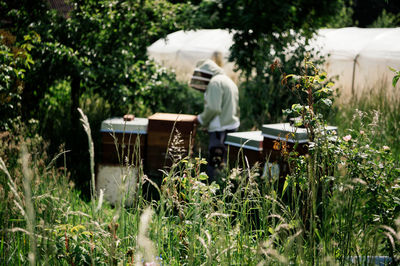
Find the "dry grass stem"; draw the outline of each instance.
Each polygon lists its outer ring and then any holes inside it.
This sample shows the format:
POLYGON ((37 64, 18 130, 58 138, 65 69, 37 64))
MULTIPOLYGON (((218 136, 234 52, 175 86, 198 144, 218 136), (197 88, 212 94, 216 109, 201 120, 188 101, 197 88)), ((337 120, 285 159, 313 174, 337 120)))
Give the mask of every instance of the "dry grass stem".
POLYGON ((94 146, 92 138, 91 133, 90 125, 87 117, 79 107, 78 110, 81 116, 80 120, 88 137, 89 150, 90 158, 91 181, 92 184, 91 189, 91 193, 92 199, 96 199, 96 191, 95 180, 94 161, 94 146))

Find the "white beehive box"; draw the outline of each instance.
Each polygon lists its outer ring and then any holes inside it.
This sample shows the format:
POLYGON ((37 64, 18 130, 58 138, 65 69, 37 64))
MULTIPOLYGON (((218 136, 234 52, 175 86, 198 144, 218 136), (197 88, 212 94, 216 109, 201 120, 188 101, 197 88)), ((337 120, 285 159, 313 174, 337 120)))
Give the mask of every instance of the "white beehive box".
MULTIPOLYGON (((281 140, 286 141, 290 143, 298 143, 300 144, 309 142, 308 138, 307 129, 305 128, 292 126, 290 123, 277 123, 275 124, 266 124, 262 126, 262 135, 266 138, 274 140, 281 140)), ((337 127, 333 126, 328 126, 324 129, 328 132, 337 131, 337 127)))
POLYGON ((126 121, 121 117, 106 119, 102 122, 100 131, 102 135, 102 149, 101 162, 98 166, 97 171, 96 186, 97 192, 100 196, 100 190, 103 190, 104 199, 115 205, 119 203, 124 203, 124 205, 129 206, 133 204, 133 200, 137 192, 138 172, 136 162, 141 161, 145 158, 148 120, 147 118, 135 118, 130 121, 126 121), (140 153, 136 154, 134 149, 137 149, 138 140, 140 143, 140 153), (128 160, 128 165, 125 164, 128 160))
POLYGON ((225 144, 233 146, 240 148, 256 151, 262 151, 263 138, 262 133, 261 131, 248 131, 244 132, 240 132, 228 133, 226 139, 225 144))
POLYGON ((140 134, 146 134, 147 132, 148 120, 147 118, 141 118, 135 117, 133 120, 129 121, 124 121, 124 119, 120 117, 115 117, 117 118, 110 118, 106 120, 103 121, 101 125, 101 132, 105 132, 112 133, 112 132, 119 133, 124 133, 129 134, 127 133, 140 134))
POLYGON ((130 167, 124 167, 116 165, 99 165, 97 180, 97 184, 96 184, 98 195, 100 195, 100 190, 103 190, 103 197, 113 205, 122 204, 126 206, 131 206, 135 197, 137 192, 138 176, 137 172, 137 168, 130 167))

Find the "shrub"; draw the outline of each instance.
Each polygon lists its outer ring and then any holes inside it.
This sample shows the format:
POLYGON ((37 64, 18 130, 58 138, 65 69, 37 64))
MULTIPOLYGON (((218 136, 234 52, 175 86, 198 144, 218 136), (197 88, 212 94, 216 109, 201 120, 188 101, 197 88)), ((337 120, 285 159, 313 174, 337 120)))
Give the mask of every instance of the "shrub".
POLYGON ((24 36, 24 41, 21 43, 16 42, 16 37, 6 30, 0 30, 0 108, 0 112, 2 115, 0 119, 0 130, 9 130, 15 119, 21 115, 21 103, 22 99, 21 97, 24 87, 24 82, 25 73, 33 63, 32 57, 29 52, 35 43, 40 42, 39 36, 34 34, 24 36))
POLYGON ((379 117, 377 111, 372 118, 363 112, 357 111, 350 123, 354 129, 346 129, 343 135, 331 134, 325 130, 326 123, 316 103, 331 104, 327 97, 333 92, 328 86, 315 91, 316 85, 321 81, 321 77, 317 70, 313 75, 303 75, 298 78, 299 82, 297 88, 308 92, 309 97, 306 105, 294 105, 290 111, 300 116, 303 125, 307 128, 310 140, 309 151, 307 155, 299 156, 295 151, 288 155, 292 173, 286 178, 287 190, 291 192, 289 202, 302 222, 300 228, 306 232, 305 236, 315 253, 308 256, 312 257, 316 255, 318 247, 324 248, 328 254, 335 254, 336 259, 342 263, 351 256, 357 256, 359 251, 362 254, 374 255, 386 252, 392 256, 398 252, 398 247, 385 236, 382 226, 394 228, 396 219, 400 214, 399 202, 400 196, 399 178, 400 170, 399 165, 392 153, 390 147, 373 141, 380 130, 379 117))

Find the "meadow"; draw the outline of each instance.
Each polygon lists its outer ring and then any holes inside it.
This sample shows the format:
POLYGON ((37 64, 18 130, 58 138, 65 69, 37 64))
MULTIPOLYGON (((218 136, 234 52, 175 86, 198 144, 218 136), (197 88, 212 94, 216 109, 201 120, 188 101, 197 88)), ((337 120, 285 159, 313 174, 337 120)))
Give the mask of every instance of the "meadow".
MULTIPOLYGON (((163 169, 162 179, 154 180, 145 174, 140 163, 121 162, 121 168, 136 170, 124 172, 135 176, 120 175, 122 180, 135 179, 135 185, 127 191, 121 188, 120 199, 114 207, 104 200, 103 193, 95 190, 95 157, 90 122, 85 114, 81 111, 81 122, 87 134, 91 176, 82 178, 90 179, 91 191, 89 198, 83 197, 72 181, 66 163, 69 152, 62 147, 54 158, 48 158, 46 141, 38 134, 31 134, 28 127, 19 127, 17 137, 1 136, 0 222, 1 226, 0 260, 2 265, 254 265, 368 265, 380 262, 395 266, 400 260, 400 177, 398 137, 394 134, 399 125, 398 104, 385 105, 359 98, 350 105, 342 106, 330 123, 336 119, 339 129, 336 134, 324 131, 327 120, 318 115, 317 107, 312 110, 296 105, 290 111, 299 113, 313 130, 312 141, 306 156, 284 149, 285 143, 281 143, 281 154, 290 170, 287 176, 277 176, 267 170, 260 164, 250 167, 243 152, 238 152, 239 163, 221 168, 219 181, 209 184, 207 175, 203 171, 206 160, 196 153, 190 154, 175 148, 172 141, 169 156, 174 159, 171 167, 163 169), (128 195, 133 201, 128 207, 125 203, 128 195), (148 196, 148 190, 153 191, 154 198, 148 196)), ((316 96, 322 92, 314 84, 322 77, 317 74, 300 79, 301 88, 316 96)))

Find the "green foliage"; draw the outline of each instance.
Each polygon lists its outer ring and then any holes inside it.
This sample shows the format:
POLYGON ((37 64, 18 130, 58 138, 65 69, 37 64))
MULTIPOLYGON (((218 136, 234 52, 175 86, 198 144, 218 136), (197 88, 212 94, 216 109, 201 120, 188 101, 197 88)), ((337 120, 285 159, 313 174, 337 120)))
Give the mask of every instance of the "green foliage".
MULTIPOLYGON (((289 189, 292 193, 290 204, 295 204, 298 196, 302 202, 306 202, 308 206, 299 206, 299 213, 303 216, 304 230, 309 231, 308 240, 311 246, 317 246, 322 241, 324 246, 335 251, 337 259, 343 263, 345 258, 353 255, 354 246, 350 246, 354 239, 360 239, 364 242, 368 242, 369 237, 374 236, 376 241, 371 241, 369 246, 355 246, 363 254, 374 253, 381 248, 389 250, 390 254, 398 252, 396 246, 389 243, 377 229, 383 225, 388 226, 394 226, 396 218, 400 215, 399 202, 400 197, 399 182, 399 165, 391 151, 390 147, 374 141, 377 132, 380 128, 379 116, 370 117, 361 111, 355 114, 351 123, 353 129, 346 129, 344 137, 326 130, 326 123, 317 104, 319 102, 330 107, 332 102, 328 99, 332 92, 330 86, 319 88, 318 84, 325 79, 326 74, 319 74, 318 70, 314 68, 314 75, 303 74, 297 78, 298 82, 295 88, 308 93, 307 105, 293 105, 289 111, 298 115, 302 126, 306 127, 311 141, 309 146, 307 155, 298 156, 298 152, 294 151, 287 155, 292 172, 286 179, 289 189), (337 247, 333 247, 330 242, 333 238, 335 242, 339 243, 337 247), (358 234, 356 230, 364 230, 363 234, 358 234), (310 200, 307 195, 312 195, 310 200)), ((304 65, 313 67, 309 61, 304 65)), ((288 75, 284 79, 296 76, 288 75)))
POLYGON ((384 9, 379 17, 371 24, 367 27, 374 28, 389 28, 394 27, 400 25, 400 18, 399 14, 395 14, 391 13, 388 12, 384 9))
POLYGON ((238 68, 242 71, 249 77, 255 70, 257 74, 265 73, 264 69, 270 65, 276 57, 280 57, 283 51, 293 44, 296 34, 300 33, 304 36, 310 37, 314 30, 322 26, 331 19, 332 11, 339 6, 338 1, 321 1, 305 0, 293 2, 294 1, 248 1, 244 0, 228 1, 219 0, 221 1, 206 1, 200 6, 200 10, 204 10, 205 14, 214 14, 215 21, 209 19, 204 23, 212 23, 210 26, 222 28, 227 28, 234 31, 234 43, 231 49, 231 59, 237 64, 238 68))
POLYGON ((399 13, 400 9, 400 3, 397 1, 383 1, 367 0, 362 1, 353 1, 353 18, 354 24, 360 27, 395 27, 399 25, 398 23, 399 21, 392 20, 394 16, 399 13))
POLYGON ((306 98, 305 102, 295 104, 294 103, 290 109, 285 110, 285 113, 295 118, 299 117, 300 121, 298 126, 304 126, 308 131, 310 140, 314 141, 314 129, 318 127, 320 122, 324 119, 324 115, 328 112, 332 106, 333 102, 333 83, 327 80, 327 72, 320 73, 313 63, 305 59, 304 65, 304 73, 301 75, 284 75, 282 82, 286 85, 289 78, 294 79, 295 83, 292 88, 292 91, 304 95, 299 97, 300 101, 306 98))
POLYGON ((353 0, 343 0, 339 1, 340 5, 337 10, 339 10, 339 12, 335 12, 332 19, 326 26, 328 28, 336 28, 349 27, 356 26, 356 23, 353 22, 354 9, 354 5, 353 0))
MULTIPOLYGON (((391 244, 389 239, 384 236, 383 226, 394 227, 396 220, 400 214, 399 203, 400 196, 399 183, 399 166, 393 155, 389 146, 373 147, 371 143, 377 128, 362 122, 362 131, 349 130, 347 135, 332 135, 322 130, 316 136, 314 145, 309 148, 309 155, 291 158, 293 173, 286 178, 291 199, 290 204, 295 204, 297 198, 307 206, 293 205, 303 217, 304 229, 309 233, 307 242, 314 246, 320 245, 335 253, 336 259, 342 263, 350 256, 354 256, 354 250, 357 249, 360 254, 378 254, 383 251, 392 254, 398 253, 398 247, 391 244)), ((358 120, 366 117, 357 117, 358 120)))
MULTIPOLYGON (((173 5, 165 1, 77 1, 73 2, 75 9, 67 21, 48 10, 45 1, 1 2, 2 23, 15 35, 18 45, 24 42, 23 35, 34 29, 40 35, 43 42, 34 46, 30 52, 35 63, 25 75, 26 86, 22 96, 25 118, 40 117, 41 134, 54 134, 50 139, 56 143, 68 139, 82 145, 80 155, 62 152, 49 163, 46 153, 47 143, 33 130, 12 129, 17 137, 1 134, 0 157, 5 159, 0 176, 0 255, 1 260, 11 265, 32 263, 32 255, 42 264, 76 264, 111 265, 141 263, 140 251, 147 250, 145 244, 153 243, 167 265, 195 265, 205 263, 210 265, 259 264, 345 264, 347 255, 391 255, 399 252, 400 226, 394 221, 399 213, 399 166, 392 153, 392 146, 382 144, 378 130, 392 133, 399 131, 381 125, 377 119, 365 120, 357 118, 351 121, 352 129, 336 136, 324 131, 326 116, 322 115, 330 105, 331 88, 324 74, 311 67, 306 72, 301 70, 307 40, 299 42, 299 35, 308 36, 328 19, 327 13, 340 1, 203 1, 198 8, 204 25, 216 26, 237 30, 232 55, 247 79, 241 90, 242 117, 254 117, 245 128, 279 118, 283 107, 292 106, 291 115, 300 116, 309 129, 314 145, 309 146, 309 155, 288 157, 292 174, 286 178, 283 192, 277 190, 279 180, 260 176, 260 169, 227 169, 221 186, 207 183, 207 177, 201 170, 204 160, 177 156, 172 167, 164 172, 163 184, 159 188, 160 201, 147 203, 138 192, 136 208, 111 207, 99 197, 85 203, 68 179, 67 158, 75 155, 77 164, 68 167, 88 167, 88 152, 82 151, 86 145, 86 136, 78 137, 74 118, 69 109, 75 110, 77 103, 90 111, 89 118, 93 133, 97 133, 101 120, 109 116, 129 112, 145 116, 155 111, 194 113, 201 108, 202 95, 175 81, 174 75, 147 60, 145 49, 148 44, 169 32, 196 22, 196 16, 189 17, 190 5, 173 5), (158 211, 143 224, 139 218, 149 205, 158 211), (19 149, 26 144, 32 159, 19 149), (286 53, 287 47, 297 47, 290 57, 286 53), (290 98, 286 95, 291 88, 298 94, 290 98), (281 80, 282 73, 299 73, 299 76, 287 75, 281 80), (149 225, 149 234, 140 231, 149 225)), ((7 67, 26 69, 22 61, 16 67, 8 46, 1 46, 7 67)), ((142 182, 150 182, 139 168, 138 189, 142 189, 142 182)), ((12 91, 12 83, 3 86, 12 91)), ((89 175, 75 175, 83 180, 89 175)), ((31 119, 32 128, 39 124, 31 119)))
MULTIPOLYGON (((132 208, 124 208, 124 197, 121 190, 122 203, 112 208, 105 202, 101 192, 89 202, 82 201, 73 186, 68 180, 68 173, 65 167, 57 168, 55 163, 69 155, 62 150, 50 163, 46 163, 44 142, 39 137, 23 140, 10 149, 27 145, 32 157, 22 151, 21 160, 14 164, 12 172, 7 169, 11 162, 0 161, 0 202, 6 208, 0 208, 1 238, 0 258, 11 264, 22 264, 34 261, 45 264, 86 264, 107 265, 130 264, 141 262, 174 265, 188 264, 197 265, 202 263, 224 265, 240 264, 255 265, 262 263, 282 265, 295 264, 345 264, 350 256, 361 256, 388 255, 396 263, 400 238, 400 220, 395 220, 400 211, 399 164, 392 156, 390 146, 372 146, 371 138, 376 134, 377 119, 366 121, 361 113, 352 122, 363 130, 350 130, 344 136, 325 132, 323 116, 318 114, 320 109, 316 99, 322 100, 330 95, 329 87, 325 89, 315 89, 325 82, 324 74, 313 68, 311 63, 306 62, 313 70, 312 75, 305 72, 298 76, 296 89, 311 93, 308 106, 294 105, 293 112, 300 112, 315 134, 307 155, 299 156, 294 152, 286 154, 292 173, 283 180, 276 176, 271 178, 261 175, 257 165, 250 169, 227 169, 221 185, 207 183, 208 178, 200 168, 206 163, 205 159, 189 157, 186 151, 179 149, 179 134, 174 136, 169 152, 173 165, 164 170, 160 186, 156 186, 157 180, 150 180, 138 166, 137 170, 135 204, 132 208), (148 182, 159 192, 159 201, 148 202, 143 197, 143 185, 148 182), (281 191, 281 180, 286 182, 281 191)), ((284 80, 296 78, 289 74, 284 80)), ((5 145, 1 145, 1 151, 9 148, 5 145)), ((123 165, 129 169, 134 165, 123 165)), ((121 181, 127 177, 121 174, 121 181)))
MULTIPOLYGON (((27 122, 30 118, 40 119, 40 133, 52 142, 51 152, 55 152, 60 144, 65 143, 74 155, 69 158, 77 161, 69 162, 82 172, 73 174, 73 176, 85 176, 87 153, 81 149, 85 146, 82 130, 77 123, 79 119, 76 111, 80 103, 88 103, 93 95, 94 100, 105 104, 98 109, 105 111, 100 115, 93 114, 98 120, 131 112, 138 116, 146 116, 156 111, 183 112, 191 112, 198 107, 198 97, 192 97, 193 93, 188 90, 187 86, 176 82, 173 76, 147 60, 146 48, 154 41, 173 31, 184 28, 188 22, 186 18, 191 9, 189 4, 172 4, 165 0, 127 1, 68 1, 71 10, 67 18, 62 17, 54 10, 50 9, 47 1, 41 0, 33 4, 29 1, 3 2, 0 10, 2 17, 1 26, 16 36, 17 43, 21 43, 24 35, 32 31, 37 32, 42 41, 29 51, 35 63, 25 75, 25 87, 20 96, 22 119, 27 122)), ((92 131, 97 133, 100 123, 96 122, 92 131)))
POLYGON ((149 82, 153 82, 157 74, 156 68, 147 63, 146 47, 154 41, 179 27, 180 23, 179 18, 185 11, 184 5, 171 5, 166 1, 125 1, 118 2, 108 1, 94 1, 84 4, 78 2, 77 9, 73 11, 71 19, 67 21, 66 27, 69 32, 70 37, 64 40, 81 53, 81 58, 87 58, 89 65, 82 70, 81 81, 81 87, 94 92, 109 100, 112 110, 117 113, 121 112, 132 98, 149 92, 149 82))
POLYGON ((0 131, 5 130, 9 130, 17 117, 21 116, 21 109, 22 95, 24 88, 25 72, 30 69, 32 64, 34 63, 30 54, 31 50, 35 44, 40 43, 40 38, 37 34, 25 35, 23 43, 16 43, 16 37, 9 32, 4 30, 0 30, 0 101, 0 113, 4 114, 0 117, 0 131))
MULTIPOLYGON (((255 127, 259 128, 265 123, 281 121, 294 116, 291 114, 283 112, 287 107, 299 102, 304 103, 307 98, 307 92, 303 92, 299 90, 294 90, 295 82, 290 79, 282 81, 281 75, 287 75, 284 73, 299 73, 304 70, 301 67, 301 62, 305 60, 303 54, 307 53, 304 45, 300 45, 289 57, 283 55, 281 60, 277 59, 270 65, 264 69, 265 75, 258 75, 246 81, 241 84, 240 97, 241 116, 246 118, 242 124, 242 128, 250 128, 255 127), (281 63, 284 60, 285 64, 281 63)), ((328 108, 325 108, 324 114, 327 115, 328 108)), ((328 80, 324 80, 326 86, 329 82, 328 80)), ((317 62, 321 62, 323 59, 316 59, 317 62)))
MULTIPOLYGON (((62 152, 47 165, 42 159, 41 141, 32 143, 32 158, 27 162, 33 173, 31 184, 32 199, 28 198, 23 188, 24 177, 20 171, 12 171, 9 177, 4 175, 5 169, 2 165, 0 174, 5 183, 0 183, 1 215, 0 221, 3 229, 0 233, 1 245, 0 258, 10 264, 29 263, 29 254, 34 254, 37 262, 44 264, 84 264, 105 265, 132 264, 136 262, 159 263, 170 265, 198 265, 202 263, 225 265, 241 264, 256 265, 260 263, 277 265, 300 264, 346 264, 347 256, 389 256, 398 254, 398 244, 400 240, 400 224, 394 220, 399 204, 399 171, 397 163, 391 159, 390 149, 368 147, 370 132, 354 131, 345 136, 337 136, 336 143, 327 138, 316 138, 315 145, 308 156, 293 158, 294 174, 286 178, 287 186, 283 196, 277 189, 279 180, 260 176, 259 168, 247 169, 227 169, 223 185, 207 184, 207 176, 200 170, 205 161, 201 158, 177 157, 170 169, 165 170, 159 191, 160 197, 158 201, 146 202, 139 193, 137 204, 132 208, 112 207, 100 196, 90 202, 82 201, 74 187, 68 180, 68 173, 65 168, 55 168, 55 162, 69 155, 62 152), (33 232, 27 230, 26 213, 29 199, 33 203, 35 216, 33 232), (36 254, 31 251, 31 234, 37 245, 36 254), (21 199, 21 209, 17 203, 17 194, 21 199), (13 192, 8 187, 17 188, 13 192), (154 209, 154 213, 147 210, 154 209)), ((142 192, 143 182, 155 182, 141 174, 136 187, 142 192)))
POLYGON ((165 68, 158 65, 152 61, 138 61, 133 67, 133 73, 131 76, 131 82, 139 85, 136 90, 125 89, 123 94, 118 96, 124 98, 125 103, 122 112, 130 112, 135 114, 138 116, 146 117, 156 112, 185 113, 192 114, 200 112, 202 107, 202 95, 189 87, 188 85, 177 81, 174 73, 169 71, 165 68))
POLYGON ((150 82, 155 82, 155 78, 159 77, 157 67, 147 62, 146 47, 154 41, 170 32, 183 27, 186 23, 184 18, 190 10, 188 4, 172 4, 167 1, 77 1, 69 3, 73 8, 68 19, 58 16, 56 12, 48 9, 44 0, 32 6, 28 1, 22 2, 18 11, 12 3, 4 3, 4 21, 13 21, 9 26, 11 32, 22 32, 34 29, 41 37, 43 41, 41 45, 32 50, 32 56, 37 62, 30 72, 26 77, 26 89, 23 96, 23 109, 26 117, 40 117, 35 107, 44 98, 50 88, 60 81, 69 81, 71 85, 71 108, 76 109, 79 97, 85 92, 97 94, 109 101, 111 112, 116 113, 126 112, 126 107, 131 100, 139 103, 151 93, 150 82))
POLYGON ((394 76, 392 82, 393 87, 396 87, 398 80, 399 82, 400 76, 400 70, 396 70, 392 68, 389 69, 394 72, 395 75, 394 76))
POLYGON ((392 223, 398 211, 399 202, 399 188, 395 185, 398 182, 399 170, 397 163, 393 157, 389 146, 373 147, 371 138, 378 129, 376 121, 368 125, 365 123, 366 117, 365 113, 360 112, 354 118, 353 123, 359 123, 361 131, 349 129, 349 134, 343 137, 339 142, 340 144, 338 152, 343 156, 343 165, 346 165, 346 174, 356 183, 354 189, 356 200, 362 201, 360 212, 361 216, 357 221, 370 224, 377 224, 381 223, 385 224, 392 223))
POLYGON ((331 120, 331 122, 338 125, 341 131, 351 128, 354 130, 362 130, 357 123, 352 123, 355 111, 355 109, 365 114, 365 124, 371 123, 373 122, 378 124, 379 131, 371 139, 371 143, 375 146, 381 146, 386 145, 390 146, 391 151, 396 159, 400 160, 400 147, 397 134, 393 134, 393 132, 397 132, 400 128, 400 120, 399 99, 396 95, 396 88, 393 88, 393 94, 387 93, 387 89, 379 86, 379 89, 373 88, 364 89, 364 94, 357 98, 352 99, 345 105, 338 106, 337 110, 331 120), (377 117, 373 121, 373 117, 377 117), (368 120, 367 117, 371 117, 368 120))

